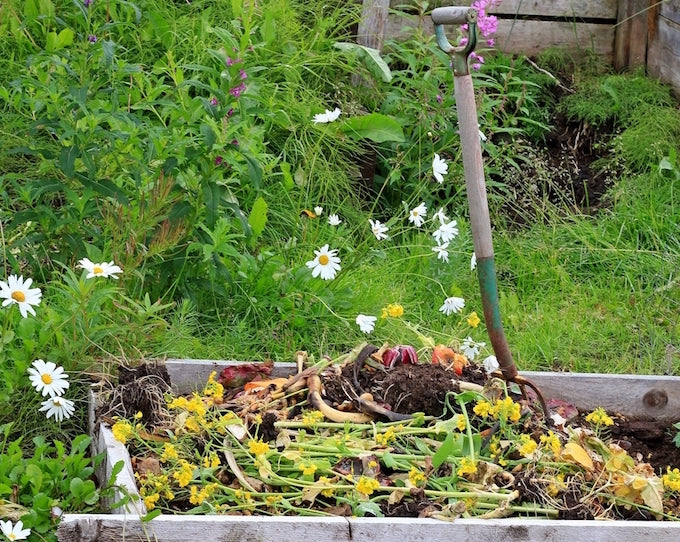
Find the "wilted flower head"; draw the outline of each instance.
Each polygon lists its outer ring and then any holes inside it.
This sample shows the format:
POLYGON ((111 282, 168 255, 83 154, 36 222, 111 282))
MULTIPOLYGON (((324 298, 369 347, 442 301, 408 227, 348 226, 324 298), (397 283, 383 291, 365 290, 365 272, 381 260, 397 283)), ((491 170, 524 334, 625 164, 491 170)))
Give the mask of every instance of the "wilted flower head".
POLYGON ((459 297, 450 297, 445 300, 443 305, 438 310, 448 316, 449 314, 461 312, 465 305, 464 299, 459 297))
POLYGON ((369 219, 369 222, 371 226, 371 229, 377 240, 388 239, 387 232, 390 229, 385 225, 380 222, 381 221, 369 219))
POLYGON ((42 294, 40 288, 30 288, 33 279, 29 278, 24 281, 23 276, 9 275, 7 282, 0 281, 0 298, 4 298, 2 305, 3 307, 14 303, 18 305, 22 317, 26 318, 29 311, 32 315, 36 314, 33 306, 39 306, 42 294))
POLYGON ((449 261, 449 255, 448 250, 449 242, 436 246, 431 249, 437 254, 437 258, 448 263, 449 261))
POLYGON ((447 243, 454 239, 459 233, 456 220, 452 220, 449 222, 442 222, 439 227, 432 235, 438 244, 442 244, 447 243))
POLYGON ((71 401, 60 396, 54 396, 42 402, 42 406, 39 411, 45 411, 47 418, 54 417, 57 422, 60 422, 64 419, 70 418, 75 409, 73 401, 71 401))
POLYGON ((332 226, 337 226, 341 224, 341 220, 337 214, 330 214, 328 218, 328 224, 332 226))
POLYGON ((356 323, 359 327, 361 331, 365 333, 369 333, 374 330, 375 324, 377 317, 363 314, 359 314, 355 320, 356 323))
POLYGON ((472 361, 476 357, 479 352, 480 348, 484 347, 487 344, 483 342, 478 343, 473 340, 469 335, 463 342, 461 346, 461 349, 468 359, 472 361))

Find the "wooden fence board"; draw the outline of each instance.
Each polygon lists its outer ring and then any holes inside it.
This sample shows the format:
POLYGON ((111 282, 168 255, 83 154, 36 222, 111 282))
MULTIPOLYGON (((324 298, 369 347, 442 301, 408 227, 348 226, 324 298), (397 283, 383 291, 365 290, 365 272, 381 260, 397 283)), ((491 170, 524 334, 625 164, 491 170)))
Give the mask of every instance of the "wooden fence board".
MULTIPOLYGON (((591 23, 573 23, 554 21, 547 22, 532 20, 499 20, 498 31, 495 36, 497 50, 510 54, 524 54, 531 57, 549 48, 558 48, 573 53, 591 50, 608 62, 613 62, 615 29, 613 25, 603 25, 591 23)), ((434 27, 429 17, 421 20, 416 16, 390 14, 388 21, 386 35, 395 40, 413 39, 419 26, 426 35, 434 35, 434 27)), ((455 29, 451 28, 449 35, 455 37, 455 29)))
POLYGON ((680 0, 666 0, 660 7, 660 15, 671 21, 675 23, 680 24, 680 0))
MULTIPOLYGON (((551 17, 569 17, 595 19, 603 19, 616 20, 619 0, 548 0, 503 0, 500 5, 489 10, 490 14, 510 16, 517 15, 538 17, 542 16, 551 17)), ((390 7, 396 10, 417 11, 417 0, 391 0, 390 7)), ((435 0, 428 3, 428 9, 442 6, 461 5, 470 5, 469 0, 458 2, 454 0, 435 0)))
POLYGON ((649 47, 647 58, 648 71, 651 76, 656 77, 672 85, 680 97, 680 23, 676 23, 664 16, 660 16, 657 23, 657 27, 649 47))

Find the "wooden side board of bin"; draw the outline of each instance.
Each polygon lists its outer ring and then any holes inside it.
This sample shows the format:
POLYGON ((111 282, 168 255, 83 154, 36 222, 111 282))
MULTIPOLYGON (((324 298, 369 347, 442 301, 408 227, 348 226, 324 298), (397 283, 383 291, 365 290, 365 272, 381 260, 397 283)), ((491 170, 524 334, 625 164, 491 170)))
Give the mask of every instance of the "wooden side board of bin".
MULTIPOLYGON (((525 518, 513 518, 486 520, 462 518, 452 522, 414 518, 279 517, 251 516, 191 516, 161 515, 149 522, 139 521, 146 511, 139 501, 105 514, 65 514, 56 533, 60 542, 108 542, 129 541, 183 542, 191 540, 274 542, 296 542, 307 539, 322 542, 390 542, 398 538, 402 542, 420 542, 424 540, 454 540, 458 542, 477 542, 484 540, 523 542, 619 542, 624 539, 639 542, 677 542, 680 538, 680 522, 546 520, 525 518)), ((546 398, 568 401, 582 410, 591 410, 600 406, 627 416, 651 416, 671 422, 680 420, 680 377, 562 373, 522 372, 541 389, 546 398)), ((137 493, 129 455, 125 447, 114 439, 110 429, 104 424, 93 424, 96 452, 106 451, 106 457, 98 476, 107 477, 119 460, 126 465, 116 481, 130 493, 137 493)), ((166 364, 174 388, 181 393, 202 389, 210 373, 240 362, 203 360, 166 360, 166 364)), ((274 366, 273 376, 289 376, 296 371, 294 364, 280 363, 274 366)))

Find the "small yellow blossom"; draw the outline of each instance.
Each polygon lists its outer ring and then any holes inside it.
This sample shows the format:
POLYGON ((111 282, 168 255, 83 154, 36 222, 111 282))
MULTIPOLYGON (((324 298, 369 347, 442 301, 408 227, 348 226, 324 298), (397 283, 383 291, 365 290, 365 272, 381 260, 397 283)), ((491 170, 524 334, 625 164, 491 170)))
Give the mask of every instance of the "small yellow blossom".
POLYGON ((148 511, 150 511, 154 509, 158 500, 160 499, 160 495, 157 493, 153 493, 143 497, 143 501, 145 506, 148 511))
POLYGON ((456 417, 456 428, 461 432, 465 431, 467 427, 467 424, 465 416, 458 414, 456 417))
POLYGON ((266 454, 269 450, 269 445, 261 440, 250 439, 248 443, 250 453, 256 456, 263 454, 266 454))
MULTIPOLYGON (((320 476, 322 477, 319 477, 318 482, 323 485, 331 485, 333 481, 329 478, 324 476, 320 476)), ((331 497, 333 494, 334 490, 333 486, 328 488, 321 491, 321 495, 327 497, 331 497)))
POLYGON ((504 399, 497 399, 494 404, 492 415, 499 420, 508 420, 512 422, 518 422, 521 416, 521 408, 520 404, 515 402, 509 397, 505 397, 504 399))
POLYGON ((462 477, 468 474, 473 474, 477 472, 477 465, 475 461, 469 458, 465 457, 461 459, 459 467, 457 471, 457 475, 462 477))
POLYGON ((201 419, 196 416, 190 416, 186 418, 184 426, 190 432, 195 433, 199 433, 201 430, 200 423, 201 419))
POLYGON ((186 487, 190 482, 193 476, 194 465, 185 460, 181 460, 180 469, 174 472, 173 473, 173 477, 177 482, 180 487, 186 487))
POLYGON ((667 473, 662 476, 663 486, 670 491, 675 492, 680 492, 680 470, 677 468, 672 469, 672 471, 670 467, 667 467, 667 473))
POLYGON ((412 485, 417 487, 421 484, 426 481, 426 476, 418 469, 414 465, 409 472, 408 477, 412 485))
POLYGON ((324 416, 322 412, 318 410, 309 410, 304 413, 302 419, 302 423, 307 426, 313 426, 324 419, 324 416))
POLYGON ((385 432, 376 434, 375 439, 377 444, 381 446, 385 446, 389 443, 396 439, 396 435, 394 429, 390 426, 385 432))
POLYGON ((540 438, 541 443, 548 447, 554 456, 558 458, 561 453, 561 443, 558 436, 552 431, 548 431, 548 435, 541 435, 540 438))
POLYGON ((211 452, 203 458, 203 466, 206 468, 216 468, 220 466, 220 460, 215 452, 211 452))
POLYGON ((213 371, 209 376, 208 380, 205 387, 204 386, 203 395, 205 397, 211 397, 217 399, 221 399, 224 394, 224 389, 223 385, 216 381, 215 382, 216 371, 213 371))
POLYGON ((603 407, 599 407, 586 416, 585 420, 590 423, 596 426, 610 426, 614 424, 613 420, 606 412, 603 407))
POLYGON ((313 476, 317 469, 317 465, 311 462, 303 462, 299 465, 298 469, 302 471, 303 476, 313 476))
POLYGON ((520 434, 519 441, 518 450, 521 455, 528 458, 532 456, 537 449, 538 445, 529 435, 525 434, 520 434))
POLYGON ((267 495, 266 497, 266 501, 269 506, 273 506, 274 505, 282 500, 282 496, 280 495, 267 495))
POLYGON ((160 457, 161 462, 166 462, 170 460, 176 460, 179 458, 177 450, 174 444, 170 443, 164 443, 163 451, 160 457))
POLYGON ((376 490, 380 488, 380 483, 376 479, 367 477, 362 475, 356 485, 356 490, 364 495, 368 496, 372 494, 376 490))
POLYGON ((382 308, 381 313, 381 319, 386 319, 388 316, 393 318, 397 318, 403 316, 404 312, 404 307, 400 304, 395 303, 393 304, 388 304, 387 307, 382 308))
POLYGON ((472 312, 467 318, 467 323, 473 328, 477 328, 481 320, 477 314, 476 312, 472 312))
POLYGON ((130 437, 134 434, 134 429, 128 421, 124 420, 116 421, 111 428, 111 430, 115 439, 124 444, 125 444, 130 437))
POLYGON ((482 400, 477 402, 473 408, 473 412, 480 417, 485 418, 490 415, 493 411, 493 406, 487 400, 482 400))

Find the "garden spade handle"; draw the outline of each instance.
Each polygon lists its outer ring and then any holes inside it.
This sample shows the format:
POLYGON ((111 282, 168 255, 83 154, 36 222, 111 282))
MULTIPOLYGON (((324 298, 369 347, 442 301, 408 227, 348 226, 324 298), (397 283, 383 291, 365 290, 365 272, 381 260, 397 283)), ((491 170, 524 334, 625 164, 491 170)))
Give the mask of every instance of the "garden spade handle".
POLYGON ((473 84, 468 65, 468 56, 475 48, 477 36, 477 10, 465 7, 443 7, 434 9, 431 14, 438 45, 445 52, 451 55, 454 75, 454 85, 467 194, 470 212, 470 219, 485 321, 490 340, 504 378, 510 381, 517 381, 518 373, 501 323, 490 219, 487 200, 476 107, 473 84), (443 25, 450 24, 460 25, 468 23, 468 41, 464 46, 454 47, 447 40, 443 25))

